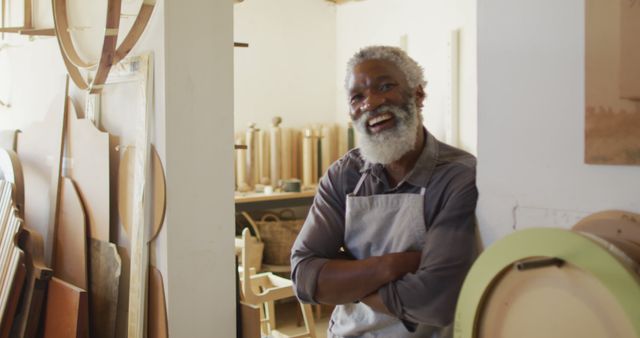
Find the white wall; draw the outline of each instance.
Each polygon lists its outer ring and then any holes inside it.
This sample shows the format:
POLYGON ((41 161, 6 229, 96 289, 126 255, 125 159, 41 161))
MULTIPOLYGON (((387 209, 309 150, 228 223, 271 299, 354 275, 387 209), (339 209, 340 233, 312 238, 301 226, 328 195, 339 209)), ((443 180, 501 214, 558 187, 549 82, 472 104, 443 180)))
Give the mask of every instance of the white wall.
POLYGON ((550 226, 569 227, 586 214, 606 209, 620 209, 640 213, 640 168, 631 166, 584 165, 584 112, 585 108, 584 83, 584 0, 550 1, 485 0, 478 3, 478 67, 479 86, 478 183, 480 198, 477 213, 484 242, 490 243, 517 229, 535 226, 550 226))
POLYGON ((460 29, 460 136, 459 145, 472 153, 476 153, 476 85, 475 62, 476 56, 475 1, 467 0, 444 1, 430 0, 400 0, 391 2, 383 0, 369 0, 365 1, 348 1, 337 6, 337 80, 335 85, 337 120, 348 121, 348 107, 344 88, 345 66, 348 60, 359 48, 374 44, 401 46, 401 41, 405 35, 407 52, 423 66, 428 84, 426 90, 428 97, 424 110, 426 127, 440 139, 445 141, 445 114, 448 92, 448 40, 452 29, 460 29))
POLYGON ((319 0, 247 0, 234 6, 234 41, 249 43, 249 48, 235 48, 234 54, 235 86, 235 131, 245 130, 250 122, 256 122, 260 128, 269 127, 272 117, 277 115, 283 117, 283 126, 301 127, 311 123, 335 123, 335 93, 334 89, 336 61, 335 46, 336 27, 335 20, 335 5, 327 1, 319 0))

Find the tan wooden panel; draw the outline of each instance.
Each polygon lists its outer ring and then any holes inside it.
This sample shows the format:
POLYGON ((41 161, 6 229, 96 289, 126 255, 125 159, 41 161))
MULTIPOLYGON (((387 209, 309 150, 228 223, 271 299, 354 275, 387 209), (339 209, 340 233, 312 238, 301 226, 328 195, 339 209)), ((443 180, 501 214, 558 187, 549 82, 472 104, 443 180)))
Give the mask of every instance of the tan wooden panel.
POLYGON ((67 175, 74 180, 84 206, 88 222, 89 237, 108 242, 110 237, 109 191, 110 187, 109 162, 109 133, 99 131, 89 119, 79 119, 72 101, 68 98, 68 107, 66 145, 66 159, 68 167, 67 175))
POLYGON ((47 294, 47 301, 44 325, 44 338, 88 338, 88 299, 86 291, 54 277, 50 282, 47 294))
POLYGON ((61 182, 62 186, 60 197, 60 210, 54 248, 54 262, 53 264, 54 276, 66 282, 88 291, 88 278, 87 267, 88 257, 87 248, 86 217, 83 206, 74 183, 70 178, 63 178, 61 182))
POLYGON ((621 49, 620 54, 620 87, 621 97, 636 100, 640 100, 640 9, 640 4, 637 0, 625 1, 621 1, 620 18, 621 41, 620 45, 621 49))

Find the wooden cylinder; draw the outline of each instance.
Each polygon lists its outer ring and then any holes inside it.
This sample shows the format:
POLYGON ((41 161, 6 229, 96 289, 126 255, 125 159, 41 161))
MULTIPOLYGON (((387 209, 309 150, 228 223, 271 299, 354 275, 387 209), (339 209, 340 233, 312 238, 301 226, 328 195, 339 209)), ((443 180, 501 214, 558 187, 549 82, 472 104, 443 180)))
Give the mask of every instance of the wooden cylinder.
POLYGON ((270 149, 269 140, 270 142, 269 132, 265 130, 260 130, 258 133, 258 159, 259 183, 265 185, 270 185, 270 149))
POLYGON ((302 146, 302 168, 303 166, 302 174, 303 188, 307 188, 313 186, 314 181, 313 178, 314 171, 313 169, 314 163, 313 159, 314 138, 312 129, 308 128, 304 130, 302 146))
POLYGON ((258 129, 255 128, 255 124, 252 123, 249 127, 246 132, 246 143, 247 147, 246 154, 246 180, 249 187, 251 189, 259 182, 258 161, 258 129))
POLYGON ((271 128, 270 133, 270 163, 271 185, 277 186, 282 177, 281 169, 282 165, 282 142, 281 138, 282 136, 281 129, 279 126, 282 121, 280 117, 274 117, 271 128))
POLYGON ((292 144, 293 140, 292 135, 292 130, 288 128, 281 130, 282 135, 281 142, 282 142, 281 147, 281 171, 281 179, 290 179, 295 177, 292 174, 292 161, 294 157, 293 154, 292 144))
MULTIPOLYGON (((247 181, 247 169, 246 165, 247 151, 246 149, 236 149, 236 187, 237 191, 248 191, 249 187, 247 181)), ((236 138, 236 144, 241 145, 246 145, 244 137, 242 135, 236 138)))

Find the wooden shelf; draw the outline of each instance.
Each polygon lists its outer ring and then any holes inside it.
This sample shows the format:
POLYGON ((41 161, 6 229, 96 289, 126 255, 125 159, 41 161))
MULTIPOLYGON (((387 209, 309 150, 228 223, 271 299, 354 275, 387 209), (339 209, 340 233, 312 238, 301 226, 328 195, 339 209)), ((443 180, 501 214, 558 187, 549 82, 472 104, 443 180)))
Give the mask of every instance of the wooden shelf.
POLYGON ((284 192, 268 194, 260 193, 235 193, 235 199, 236 211, 252 211, 262 209, 278 208, 310 205, 315 195, 316 191, 314 190, 307 190, 309 191, 297 192, 284 192))

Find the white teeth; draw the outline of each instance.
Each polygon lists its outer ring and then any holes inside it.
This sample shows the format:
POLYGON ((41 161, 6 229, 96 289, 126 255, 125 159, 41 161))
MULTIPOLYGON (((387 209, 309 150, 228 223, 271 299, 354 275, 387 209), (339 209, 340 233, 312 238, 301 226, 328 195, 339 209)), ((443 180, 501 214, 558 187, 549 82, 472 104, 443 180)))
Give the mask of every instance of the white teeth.
POLYGON ((378 123, 391 119, 393 116, 390 114, 384 114, 379 116, 378 116, 368 121, 368 125, 371 126, 378 123))

